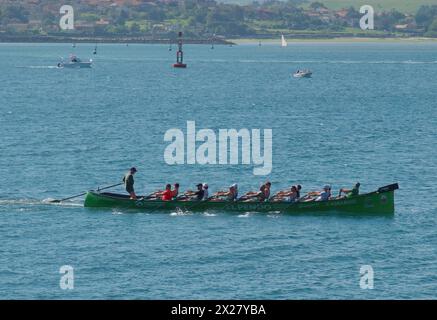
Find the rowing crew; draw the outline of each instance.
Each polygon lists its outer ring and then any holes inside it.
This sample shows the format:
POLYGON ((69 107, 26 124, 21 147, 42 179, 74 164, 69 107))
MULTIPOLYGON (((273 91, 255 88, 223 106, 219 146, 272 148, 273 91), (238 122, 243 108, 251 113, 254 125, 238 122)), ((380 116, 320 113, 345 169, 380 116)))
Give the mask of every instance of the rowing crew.
MULTIPOLYGON (((337 197, 331 196, 331 185, 325 185, 321 191, 317 191, 309 192, 301 198, 300 194, 302 189, 302 185, 294 185, 288 189, 280 191, 271 196, 271 182, 268 181, 262 185, 258 191, 251 191, 238 198, 238 186, 235 182, 225 191, 219 191, 210 196, 208 184, 204 183, 195 185, 197 190, 193 191, 189 190, 179 196, 180 183, 175 183, 173 187, 169 184, 166 185, 165 190, 158 190, 147 196, 143 199, 152 200, 156 200, 169 201, 173 200, 186 201, 223 201, 262 202, 266 201, 279 202, 299 202, 322 201, 326 201, 334 199, 348 198, 359 194, 360 183, 356 183, 352 189, 341 188, 337 197)), ((137 198, 133 187, 134 183, 133 175, 137 172, 136 168, 132 167, 123 179, 127 191, 130 195, 131 199, 136 200, 137 198)))

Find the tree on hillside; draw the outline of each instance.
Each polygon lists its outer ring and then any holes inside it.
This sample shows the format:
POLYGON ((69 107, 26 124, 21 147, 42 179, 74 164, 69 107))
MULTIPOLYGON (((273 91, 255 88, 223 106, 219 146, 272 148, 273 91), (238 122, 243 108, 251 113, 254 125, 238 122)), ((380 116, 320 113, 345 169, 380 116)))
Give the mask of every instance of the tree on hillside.
POLYGON ((405 14, 393 9, 394 10, 392 10, 388 12, 384 12, 375 19, 375 24, 377 29, 380 29, 390 31, 394 31, 395 29, 395 25, 401 23, 404 18, 405 20, 405 14))
POLYGON ((432 24, 434 20, 437 15, 437 5, 432 5, 434 6, 421 6, 416 14, 415 18, 417 25, 427 28, 432 24))
POLYGON ((119 25, 124 25, 125 23, 130 17, 129 11, 125 9, 122 9, 114 19, 116 24, 119 25))
POLYGON ((58 21, 58 18, 51 12, 45 12, 42 17, 42 25, 45 26, 49 26, 56 25, 58 21))
POLYGON ((132 23, 129 29, 132 34, 136 34, 140 33, 140 25, 138 23, 134 22, 135 23, 132 23))
POLYGON ((432 37, 437 37, 437 16, 429 26, 428 29, 428 33, 427 31, 426 35, 432 37))
POLYGON ((323 3, 319 2, 313 2, 310 4, 310 8, 312 8, 314 10, 323 9, 327 9, 327 8, 323 3))
POLYGON ((29 12, 22 6, 10 5, 12 6, 7 6, 4 13, 4 17, 13 22, 26 23, 28 23, 29 19, 29 12))

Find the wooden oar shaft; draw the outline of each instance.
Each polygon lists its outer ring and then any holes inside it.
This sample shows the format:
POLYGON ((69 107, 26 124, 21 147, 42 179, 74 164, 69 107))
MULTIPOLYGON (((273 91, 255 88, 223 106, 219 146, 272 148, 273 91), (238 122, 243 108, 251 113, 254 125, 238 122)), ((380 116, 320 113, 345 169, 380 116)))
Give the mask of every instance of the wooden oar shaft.
MULTIPOLYGON (((62 202, 68 200, 76 198, 87 194, 87 192, 86 192, 76 195, 65 198, 58 200, 54 200, 50 202, 57 203, 62 202)), ((107 186, 102 188, 98 188, 99 191, 122 185, 123 183, 124 182, 116 184, 109 186, 107 186)))

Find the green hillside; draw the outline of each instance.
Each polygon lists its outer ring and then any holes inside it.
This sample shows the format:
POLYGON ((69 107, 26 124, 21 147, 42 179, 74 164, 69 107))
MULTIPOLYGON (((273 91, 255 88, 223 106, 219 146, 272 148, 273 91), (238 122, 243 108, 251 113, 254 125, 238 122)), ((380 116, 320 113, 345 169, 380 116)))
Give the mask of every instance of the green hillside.
MULTIPOLYGON (((359 0, 316 0, 325 4, 328 8, 337 9, 353 6, 357 8, 364 4, 368 4, 373 6, 376 11, 381 11, 385 10, 387 11, 393 8, 405 13, 416 13, 419 7, 423 5, 437 5, 437 0, 365 0, 367 1, 359 0)), ((229 3, 246 4, 252 2, 252 0, 219 0, 219 1, 229 3)), ((308 4, 312 2, 311 0, 307 0, 308 4)))

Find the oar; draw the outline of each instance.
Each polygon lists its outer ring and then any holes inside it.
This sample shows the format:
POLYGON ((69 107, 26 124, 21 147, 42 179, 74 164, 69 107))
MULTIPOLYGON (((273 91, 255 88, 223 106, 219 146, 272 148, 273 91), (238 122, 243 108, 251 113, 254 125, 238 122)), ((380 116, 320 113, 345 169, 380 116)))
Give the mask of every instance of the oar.
MULTIPOLYGON (((59 203, 68 200, 76 198, 87 194, 87 192, 86 192, 73 196, 69 197, 58 200, 53 200, 49 202, 51 203, 59 203)), ((98 189, 99 191, 111 188, 125 184, 123 182, 121 183, 116 184, 109 186, 108 186, 101 188, 98 189)))

